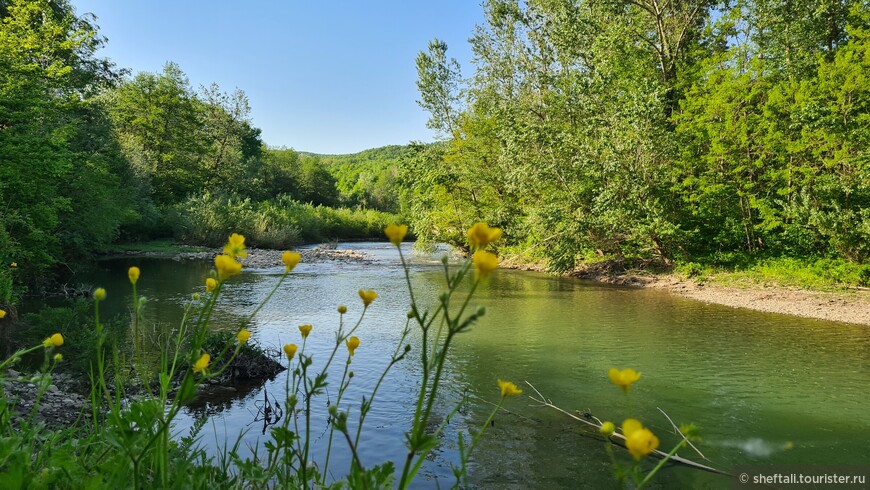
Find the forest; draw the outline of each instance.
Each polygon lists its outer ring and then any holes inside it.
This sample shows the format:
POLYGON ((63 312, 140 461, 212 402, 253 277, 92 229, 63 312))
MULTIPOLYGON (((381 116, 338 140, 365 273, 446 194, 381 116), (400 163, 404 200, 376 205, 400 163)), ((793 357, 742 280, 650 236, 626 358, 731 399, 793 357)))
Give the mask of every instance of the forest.
POLYGON ((6 302, 115 242, 133 242, 168 236, 182 242, 216 245, 231 231, 244 232, 252 245, 276 248, 327 239, 376 237, 385 223, 406 220, 421 242, 463 243, 463 231, 478 220, 503 228, 508 238, 500 251, 563 273, 600 260, 631 267, 682 267, 691 273, 709 265, 737 269, 760 261, 790 259, 793 267, 813 267, 834 282, 868 283, 870 268, 863 265, 870 254, 870 182, 867 147, 870 136, 870 9, 865 1, 805 0, 784 3, 769 0, 711 1, 614 0, 597 2, 488 0, 484 5, 485 22, 469 35, 474 63, 463 72, 443 41, 434 38, 416 59, 421 106, 431 114, 428 125, 440 135, 437 142, 378 148, 352 155, 320 155, 267 146, 250 116, 250 106, 242 89, 227 91, 216 85, 192 87, 180 66, 169 61, 160 73, 131 73, 96 53, 105 44, 91 15, 78 16, 66 1, 0 0, 0 259, 16 268, 0 267, 0 301, 6 302))
POLYGON ((465 227, 480 220, 502 227, 510 244, 503 250, 546 261, 555 271, 568 271, 591 262, 609 260, 617 264, 739 268, 765 261, 791 260, 792 267, 814 267, 822 272, 836 269, 860 283, 870 279, 865 263, 870 253, 870 154, 870 10, 866 1, 812 0, 781 1, 641 0, 583 1, 555 0, 487 0, 484 6, 486 22, 470 34, 474 65, 466 72, 449 56, 447 44, 435 38, 416 60, 421 104, 430 114, 429 126, 442 134, 441 144, 417 146, 398 177, 412 226, 424 240, 458 242, 465 227))

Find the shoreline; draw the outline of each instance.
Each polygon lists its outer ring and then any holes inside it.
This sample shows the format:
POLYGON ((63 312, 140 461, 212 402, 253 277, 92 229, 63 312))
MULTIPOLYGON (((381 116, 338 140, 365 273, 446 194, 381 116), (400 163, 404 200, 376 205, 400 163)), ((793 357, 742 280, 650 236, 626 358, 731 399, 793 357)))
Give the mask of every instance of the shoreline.
POLYGON ((734 308, 744 308, 761 312, 783 314, 806 318, 870 326, 870 291, 862 290, 847 290, 831 292, 755 284, 747 284, 743 287, 726 286, 713 283, 700 283, 691 279, 682 279, 674 275, 657 275, 641 276, 630 274, 588 274, 578 273, 569 276, 605 283, 637 288, 646 288, 662 290, 676 296, 734 308))
MULTIPOLYGON (((743 308, 768 313, 783 314, 805 318, 870 326, 870 290, 865 288, 834 291, 811 290, 785 286, 742 283, 738 286, 730 286, 681 278, 673 274, 657 274, 652 272, 628 273, 595 272, 580 268, 563 276, 634 288, 645 288, 661 290, 675 296, 735 308, 743 308)), ((508 269, 526 271, 547 272, 543 264, 526 262, 515 257, 506 257, 500 267, 508 269)))

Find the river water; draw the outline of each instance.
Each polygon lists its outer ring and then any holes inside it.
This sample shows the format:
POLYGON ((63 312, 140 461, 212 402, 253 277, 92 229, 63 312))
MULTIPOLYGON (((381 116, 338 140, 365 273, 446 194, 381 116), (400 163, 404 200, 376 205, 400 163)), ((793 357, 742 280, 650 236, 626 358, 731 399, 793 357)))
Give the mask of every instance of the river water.
MULTIPOLYGON (((659 407, 676 422, 693 422, 700 427, 703 440, 698 446, 709 462, 688 449, 680 455, 728 471, 747 464, 774 470, 782 465, 866 465, 870 464, 870 409, 870 331, 868 327, 734 309, 674 297, 662 291, 630 289, 528 272, 499 270, 479 290, 471 304, 487 306, 487 314, 470 332, 458 336, 447 364, 445 392, 434 411, 441 419, 463 398, 467 403, 451 423, 414 485, 421 489, 452 485, 451 464, 457 461, 457 432, 480 427, 499 396, 496 378, 514 381, 529 394, 528 380, 555 404, 569 411, 585 411, 618 424, 631 414, 657 433, 666 452, 677 440, 659 407), (607 379, 610 367, 631 367, 643 373, 628 397, 607 379)), ((355 375, 341 406, 358 407, 360 398, 371 390, 398 341, 410 302, 395 249, 388 243, 353 243, 338 246, 366 252, 370 263, 323 262, 299 265, 251 324, 252 340, 267 348, 302 342, 297 326, 306 322, 315 325, 306 347, 317 367, 331 352, 339 317, 336 305, 348 305, 347 318, 355 321, 362 309, 357 289, 373 289, 379 293, 357 333, 362 342, 350 366, 355 375)), ((592 488, 616 486, 604 445, 578 423, 523 396, 508 399, 476 451, 470 470, 472 484, 487 488, 592 488)), ((185 301, 202 288, 210 263, 125 257, 105 261, 85 280, 109 290, 108 315, 125 312, 129 286, 125 271, 131 264, 141 267, 140 292, 149 298, 145 321, 164 326, 178 321, 185 301)), ((214 455, 241 437, 241 454, 264 453, 262 423, 254 419, 265 395, 284 404, 284 374, 273 380, 204 399, 186 410, 176 425, 176 434, 185 435, 197 417, 209 416, 199 440, 214 455)), ((415 350, 386 379, 366 423, 359 454, 366 467, 392 460, 401 467, 405 452, 403 436, 411 420, 420 373, 415 350)), ((272 269, 246 271, 229 281, 216 312, 215 329, 234 330, 268 293, 284 269, 278 264, 272 269)), ((412 281, 420 303, 432 303, 444 286, 439 256, 416 255, 407 243, 403 251, 412 258, 412 281)), ((682 467, 665 467, 655 485, 665 487, 729 487, 730 479, 682 467)), ((327 396, 315 402, 312 435, 315 455, 322 460, 329 439, 324 424, 327 396)), ((337 478, 347 472, 350 454, 337 436, 329 470, 337 478)), ((344 366, 344 348, 331 378, 335 386, 344 366)), ((619 461, 630 462, 627 453, 616 452, 619 461)))

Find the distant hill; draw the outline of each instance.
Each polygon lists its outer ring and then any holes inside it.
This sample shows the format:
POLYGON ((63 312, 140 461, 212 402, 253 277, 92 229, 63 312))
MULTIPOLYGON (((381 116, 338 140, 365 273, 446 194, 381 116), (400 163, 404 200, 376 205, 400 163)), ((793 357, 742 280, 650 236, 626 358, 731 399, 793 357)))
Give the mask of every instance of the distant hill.
POLYGON ((339 203, 345 207, 371 209, 392 213, 397 213, 399 209, 397 181, 398 171, 402 158, 413 151, 412 145, 390 145, 366 150, 351 154, 321 154, 309 152, 300 152, 298 154, 316 158, 321 166, 326 169, 335 181, 335 188, 339 191, 339 203))
POLYGON ((320 154, 308 152, 299 152, 302 154, 319 157, 322 162, 327 165, 340 164, 381 163, 394 163, 411 151, 411 145, 390 145, 381 147, 364 150, 358 153, 346 154, 320 154))

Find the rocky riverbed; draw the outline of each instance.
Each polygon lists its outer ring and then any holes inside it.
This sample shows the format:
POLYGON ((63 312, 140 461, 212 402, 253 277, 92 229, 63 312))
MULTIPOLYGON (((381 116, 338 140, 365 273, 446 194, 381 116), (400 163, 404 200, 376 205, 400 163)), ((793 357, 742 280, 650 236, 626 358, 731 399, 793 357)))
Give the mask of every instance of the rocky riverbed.
MULTIPOLYGON (((372 262, 368 255, 359 251, 344 249, 337 249, 335 244, 322 244, 312 248, 303 248, 296 251, 302 255, 301 262, 305 263, 332 262, 348 262, 365 264, 372 262)), ((132 250, 124 253, 128 255, 142 257, 169 258, 176 261, 187 260, 211 260, 217 255, 223 253, 222 249, 211 249, 202 251, 156 252, 138 251, 132 250)), ((265 268, 282 266, 281 256, 284 251, 267 249, 249 248, 247 257, 241 260, 244 267, 249 268, 265 268)))
POLYGON ((33 412, 34 422, 40 422, 54 428, 66 427, 71 425, 81 416, 88 417, 90 413, 90 404, 88 398, 64 388, 71 385, 74 381, 68 376, 61 374, 54 374, 41 397, 38 397, 40 389, 40 378, 43 374, 25 375, 11 369, 6 372, 1 384, 8 402, 13 405, 12 411, 16 419, 26 418, 33 412), (39 399, 35 413, 33 407, 39 399))

